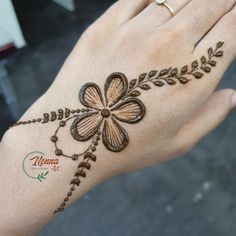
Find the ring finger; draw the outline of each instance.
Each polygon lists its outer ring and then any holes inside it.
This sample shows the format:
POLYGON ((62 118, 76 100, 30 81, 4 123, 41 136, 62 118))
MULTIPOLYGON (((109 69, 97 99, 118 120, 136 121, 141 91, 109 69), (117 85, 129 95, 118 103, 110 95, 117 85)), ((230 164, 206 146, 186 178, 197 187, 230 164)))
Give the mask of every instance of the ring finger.
POLYGON ((153 25, 158 26, 164 23, 170 19, 173 15, 175 15, 188 4, 192 0, 177 0, 179 1, 173 0, 165 0, 167 1, 159 0, 150 0, 148 6, 135 17, 132 21, 138 22, 142 22, 153 25), (163 2, 162 4, 157 4, 159 3, 163 2), (165 6, 163 3, 167 4, 165 6))

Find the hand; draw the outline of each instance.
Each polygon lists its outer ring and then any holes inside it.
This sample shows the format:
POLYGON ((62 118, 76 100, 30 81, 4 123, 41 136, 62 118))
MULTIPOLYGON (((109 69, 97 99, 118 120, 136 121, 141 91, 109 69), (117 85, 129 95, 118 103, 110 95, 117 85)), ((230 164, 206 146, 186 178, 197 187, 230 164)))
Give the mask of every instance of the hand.
POLYGON ((122 124, 129 136, 129 145, 120 153, 109 152, 103 146, 100 151, 110 157, 101 158, 102 168, 106 175, 110 176, 152 165, 178 156, 188 151, 205 135, 213 129, 220 123, 235 104, 235 91, 231 89, 222 90, 214 93, 216 87, 225 71, 235 57, 236 47, 236 35, 235 22, 236 16, 235 0, 219 1, 184 0, 176 1, 170 1, 169 5, 174 9, 175 15, 172 19, 168 9, 153 2, 148 5, 148 1, 142 0, 121 0, 116 3, 98 20, 85 32, 75 48, 56 83, 57 87, 65 87, 70 92, 71 100, 75 100, 78 89, 87 82, 97 83, 104 94, 103 87, 106 79, 112 72, 121 72, 127 77, 129 82, 134 79, 138 79, 139 75, 151 71, 172 68, 168 73, 176 73, 180 75, 182 67, 187 70, 187 74, 183 76, 183 81, 173 76, 170 81, 160 80, 156 84, 148 83, 147 91, 143 89, 136 89, 141 93, 138 97, 144 104, 147 113, 138 124, 132 125, 122 124), (72 76, 64 76, 69 70, 72 76), (196 66, 192 73, 189 72, 196 66), (212 51, 216 50, 214 56, 212 51), (185 80, 190 80, 187 84, 185 80))
MULTIPOLYGON (((176 157, 188 151, 205 135, 217 126, 225 117, 235 104, 235 91, 231 89, 213 92, 225 71, 235 57, 236 48, 235 31, 236 13, 235 0, 221 1, 188 0, 168 1, 176 15, 172 18, 167 8, 144 0, 119 0, 84 33, 64 65, 50 89, 27 112, 20 121, 32 119, 63 107, 76 108, 85 107, 84 114, 75 117, 63 123, 64 131, 57 137, 58 120, 53 121, 44 115, 44 124, 30 122, 29 128, 21 123, 9 131, 3 140, 2 148, 4 155, 1 159, 3 166, 14 166, 7 170, 1 169, 7 181, 1 184, 4 189, 15 184, 23 176, 20 171, 12 175, 15 166, 21 166, 20 156, 35 149, 45 148, 50 156, 57 154, 62 162, 63 174, 47 182, 45 189, 53 189, 54 195, 44 204, 44 198, 37 202, 41 210, 40 214, 34 211, 36 205, 22 202, 25 211, 11 213, 23 219, 35 219, 29 227, 35 224, 39 228, 52 217, 51 212, 60 204, 59 211, 69 204, 68 199, 61 202, 65 195, 71 180, 76 181, 67 196, 76 195, 73 201, 98 183, 112 176, 159 163, 176 157), (109 109, 105 111, 104 96, 108 99, 113 108, 120 105, 119 109, 109 109), (78 163, 75 156, 64 158, 62 154, 82 152, 78 163), (57 143, 58 137, 60 148, 55 150, 52 142, 57 143), (14 165, 10 165, 9 155, 15 161, 14 165), (116 123, 109 122, 112 116, 116 123), (88 151, 83 152, 91 142, 88 151), (77 98, 80 89, 80 102, 77 98), (77 176, 73 175, 75 167, 77 176), (89 81, 96 84, 87 84, 89 81), (116 104, 111 103, 115 100, 116 104)), ((32 198, 40 192, 36 185, 28 184, 29 180, 18 183, 17 190, 22 191, 21 195, 33 203, 32 198), (22 189, 34 194, 30 195, 22 189)), ((3 207, 14 203, 6 193, 2 198, 3 207)))

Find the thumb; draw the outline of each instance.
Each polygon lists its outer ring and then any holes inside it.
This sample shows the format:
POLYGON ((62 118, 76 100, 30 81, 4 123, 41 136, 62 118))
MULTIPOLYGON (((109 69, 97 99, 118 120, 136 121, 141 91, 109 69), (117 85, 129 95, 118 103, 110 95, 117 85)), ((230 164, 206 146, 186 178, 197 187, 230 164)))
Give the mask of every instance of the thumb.
POLYGON ((189 143, 189 146, 193 146, 195 144, 203 137, 217 127, 225 118, 232 108, 236 107, 236 91, 232 89, 224 89, 218 91, 214 93, 200 109, 196 112, 192 118, 180 131, 177 136, 177 140, 186 145, 186 142, 189 143))

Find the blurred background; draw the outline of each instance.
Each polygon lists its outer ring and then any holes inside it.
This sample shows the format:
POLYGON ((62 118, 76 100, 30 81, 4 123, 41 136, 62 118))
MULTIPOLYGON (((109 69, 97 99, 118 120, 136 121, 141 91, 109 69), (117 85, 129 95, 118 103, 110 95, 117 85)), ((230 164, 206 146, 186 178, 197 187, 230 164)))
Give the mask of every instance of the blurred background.
MULTIPOLYGON (((97 187, 66 210, 41 231, 40 236, 60 236, 64 235, 75 236, 160 236, 236 236, 236 110, 234 110, 221 126, 201 141, 192 152, 180 159, 151 168, 127 175, 115 178, 97 187)), ((0 0, 0 137, 6 131, 10 124, 19 118, 22 113, 48 88, 69 53, 85 28, 97 18, 115 0, 20 0, 0 0)), ((227 87, 236 88, 236 63, 233 63, 226 73, 219 87, 222 88, 227 87)))

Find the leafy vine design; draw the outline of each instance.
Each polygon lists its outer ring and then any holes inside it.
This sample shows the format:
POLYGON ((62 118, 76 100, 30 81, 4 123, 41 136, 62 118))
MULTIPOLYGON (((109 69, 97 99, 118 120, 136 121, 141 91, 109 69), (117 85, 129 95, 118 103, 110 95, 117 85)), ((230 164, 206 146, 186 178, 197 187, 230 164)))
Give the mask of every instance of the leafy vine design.
MULTIPOLYGON (((218 42, 214 50, 211 46, 208 50, 207 56, 203 56, 198 60, 193 61, 190 65, 184 65, 181 69, 170 67, 159 71, 153 70, 148 73, 141 74, 137 79, 133 79, 129 82, 124 74, 116 72, 111 74, 105 82, 103 95, 98 85, 94 83, 86 83, 80 90, 79 95, 79 99, 81 103, 85 108, 73 110, 67 108, 54 111, 48 113, 44 113, 42 117, 26 121, 20 121, 12 126, 26 125, 37 123, 47 124, 51 122, 59 121, 58 126, 54 133, 50 139, 54 145, 55 151, 55 155, 71 159, 79 162, 73 178, 70 182, 71 187, 68 193, 54 213, 62 212, 76 187, 80 186, 82 180, 87 176, 87 171, 91 169, 92 162, 96 162, 97 158, 95 154, 98 145, 101 140, 106 148, 110 151, 115 152, 119 152, 125 149, 129 142, 129 137, 125 129, 121 126, 120 122, 132 124, 136 123, 142 120, 146 114, 146 110, 145 106, 141 100, 137 98, 141 95, 141 90, 151 90, 151 84, 157 87, 168 85, 172 86, 178 83, 185 84, 192 80, 192 78, 201 79, 206 73, 210 73, 217 64, 217 59, 224 55, 222 48, 225 42, 218 42), (66 128, 71 121, 70 128, 70 133, 73 139, 79 142, 91 141, 87 148, 81 153, 68 154, 60 148, 58 142, 61 129, 66 128)), ((45 178, 46 175, 39 176, 40 180, 45 178)))
POLYGON ((213 67, 217 66, 217 62, 215 59, 223 56, 224 52, 220 49, 224 44, 224 42, 218 42, 214 50, 211 46, 208 50, 208 54, 206 58, 206 56, 202 56, 199 61, 197 59, 191 63, 191 66, 185 65, 179 70, 176 68, 172 68, 172 67, 158 71, 153 69, 151 72, 141 74, 138 79, 134 79, 130 81, 129 85, 129 89, 126 95, 123 99, 127 97, 138 97, 141 93, 139 89, 143 90, 147 90, 151 89, 150 82, 155 86, 160 87, 164 86, 165 84, 170 85, 174 85, 178 82, 185 84, 192 80, 188 77, 191 76, 197 79, 201 79, 204 75, 204 73, 210 73, 213 67))

